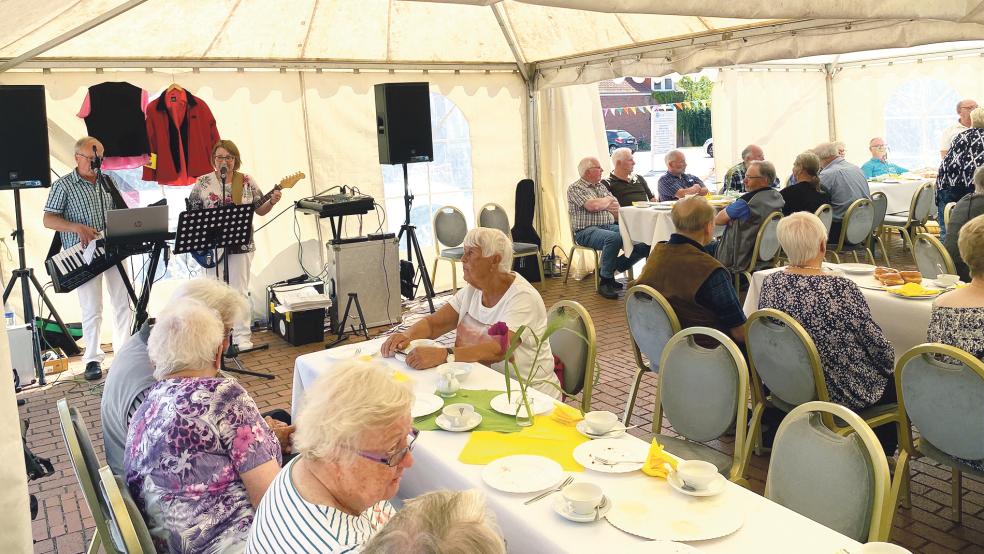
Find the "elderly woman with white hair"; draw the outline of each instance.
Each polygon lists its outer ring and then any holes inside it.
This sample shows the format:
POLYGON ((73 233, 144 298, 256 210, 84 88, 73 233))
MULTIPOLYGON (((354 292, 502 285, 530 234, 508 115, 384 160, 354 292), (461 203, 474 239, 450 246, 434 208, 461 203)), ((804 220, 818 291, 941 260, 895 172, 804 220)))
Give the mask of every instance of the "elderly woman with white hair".
POLYGON ((158 382, 151 388, 130 422, 123 462, 126 481, 148 523, 158 547, 173 552, 241 552, 257 505, 280 468, 282 448, 251 398, 237 381, 218 376, 226 331, 219 313, 199 302, 187 301, 168 309, 158 319, 149 335, 147 349, 158 382))
POLYGON ((405 383, 397 381, 385 363, 352 361, 319 378, 307 392, 297 420, 298 426, 294 441, 298 456, 286 464, 274 480, 259 506, 249 537, 246 552, 250 554, 275 553, 325 553, 357 551, 395 512, 389 501, 397 493, 403 473, 413 465, 412 449, 419 432, 412 426, 411 409, 414 394, 405 383))
MULTIPOLYGON (((815 343, 822 363, 826 385, 831 401, 857 411, 879 404, 894 402, 896 398, 893 376, 894 349, 879 326, 872 318, 868 304, 857 285, 847 278, 825 272, 822 267, 826 246, 826 228, 817 216, 807 212, 798 212, 782 219, 777 228, 778 239, 789 260, 785 269, 769 275, 762 284, 758 309, 772 308, 787 313, 801 324, 815 343)), ((894 429, 884 426, 875 430, 889 456, 893 455, 897 441, 894 429)))
POLYGON ((476 490, 460 491, 437 491, 428 493, 407 502, 401 511, 388 522, 386 526, 365 545, 362 554, 388 554, 392 553, 411 554, 506 554, 505 544, 497 527, 494 514, 487 508, 482 493, 476 490))
MULTIPOLYGON (((493 369, 505 373, 504 357, 515 332, 524 325, 540 336, 547 327, 546 309, 541 296, 522 276, 512 272, 512 245, 510 239, 498 229, 477 228, 469 231, 464 238, 464 254, 461 260, 466 286, 461 289, 441 308, 404 331, 392 334, 381 347, 382 356, 391 357, 396 351, 406 349, 413 339, 435 339, 452 330, 456 330, 455 348, 416 347, 407 356, 406 363, 416 369, 426 369, 451 361, 479 362, 489 364, 493 369), (502 326, 496 324, 504 324, 508 331, 506 335, 493 336, 502 326)), ((538 350, 527 335, 514 353, 514 362, 523 374, 534 368, 534 388, 556 398, 560 397, 559 382, 554 372, 553 355, 547 343, 538 350)))
MULTIPOLYGON (((940 296, 934 300, 928 332, 928 341, 949 344, 962 349, 976 357, 984 360, 984 215, 978 215, 962 226, 959 232, 958 244, 961 256, 965 263, 970 277, 969 286, 956 289, 940 296)), ((984 469, 984 461, 979 461, 980 467, 984 469)))
MULTIPOLYGON (((977 107, 970 112, 971 128, 959 133, 953 140, 951 146, 941 162, 938 171, 936 185, 936 202, 938 210, 938 221, 942 223, 946 204, 956 202, 974 191, 974 174, 978 167, 984 166, 984 108, 977 107)), ((948 230, 941 226, 941 239, 945 239, 948 230)))

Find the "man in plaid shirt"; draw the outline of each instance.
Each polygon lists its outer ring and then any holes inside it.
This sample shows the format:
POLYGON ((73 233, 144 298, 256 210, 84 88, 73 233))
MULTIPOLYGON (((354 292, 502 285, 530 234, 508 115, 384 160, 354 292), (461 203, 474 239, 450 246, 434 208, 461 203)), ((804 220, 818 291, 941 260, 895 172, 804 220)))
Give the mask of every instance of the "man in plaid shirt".
MULTIPOLYGON (((44 210, 43 225, 59 232, 63 248, 69 248, 80 243, 84 246, 96 239, 96 235, 105 229, 105 214, 108 210, 127 207, 114 205, 113 196, 109 191, 116 186, 109 175, 103 175, 106 185, 103 189, 96 185, 96 173, 92 163, 95 153, 101 159, 103 155, 103 146, 96 138, 84 137, 76 141, 75 150, 76 169, 53 183, 44 210)), ((114 311, 113 350, 118 353, 133 324, 133 314, 123 277, 117 269, 109 269, 76 289, 81 306, 83 336, 86 346, 83 358, 86 380, 96 380, 102 376, 101 365, 105 355, 100 345, 100 331, 102 319, 103 284, 105 280, 114 311)))
POLYGON ((619 203, 609 190, 601 182, 603 171, 597 158, 588 157, 579 161, 578 170, 581 178, 569 186, 567 194, 571 226, 577 244, 601 251, 598 294, 609 299, 617 299, 617 290, 623 286, 614 279, 614 273, 626 271, 637 261, 646 257, 651 249, 647 244, 636 244, 629 256, 619 255, 622 243, 619 227, 616 223, 618 215, 619 203))

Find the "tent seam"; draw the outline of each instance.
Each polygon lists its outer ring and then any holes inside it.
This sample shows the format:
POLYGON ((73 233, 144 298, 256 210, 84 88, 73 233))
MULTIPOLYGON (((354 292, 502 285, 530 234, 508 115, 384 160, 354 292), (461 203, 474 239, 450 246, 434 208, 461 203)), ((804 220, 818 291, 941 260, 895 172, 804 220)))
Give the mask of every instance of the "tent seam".
POLYGON ((219 39, 224 33, 235 12, 236 12, 242 1, 243 0, 236 0, 236 2, 230 11, 228 17, 224 21, 212 40, 202 53, 201 57, 206 57, 219 39))

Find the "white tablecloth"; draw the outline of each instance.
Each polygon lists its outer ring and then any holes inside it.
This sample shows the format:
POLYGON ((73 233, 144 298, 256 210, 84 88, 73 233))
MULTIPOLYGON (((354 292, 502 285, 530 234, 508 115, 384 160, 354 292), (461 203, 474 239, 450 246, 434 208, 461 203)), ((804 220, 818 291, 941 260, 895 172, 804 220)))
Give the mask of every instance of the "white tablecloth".
POLYGON ((670 217, 670 209, 656 209, 651 207, 643 208, 628 206, 619 208, 619 226, 622 239, 624 252, 631 252, 636 242, 654 245, 659 242, 668 240, 674 231, 674 227, 670 217))
MULTIPOLYGON (((912 299, 896 296, 884 291, 862 288, 860 289, 868 304, 874 321, 880 325, 886 337, 894 346, 896 359, 914 346, 926 342, 927 330, 929 324, 932 305, 932 299, 912 299)), ((758 309, 760 291, 766 276, 784 268, 776 268, 754 272, 752 282, 743 307, 747 316, 758 309)), ((845 274, 846 277, 856 282, 861 281, 864 276, 845 274)), ((837 264, 825 264, 835 269, 837 264)))
MULTIPOLYGON (((552 510, 552 497, 527 506, 521 502, 531 496, 502 493, 486 486, 480 477, 484 466, 462 464, 457 458, 468 438, 466 433, 422 432, 414 450, 414 465, 404 475, 398 497, 405 500, 438 489, 464 490, 477 489, 484 491, 507 541, 510 553, 585 553, 620 552, 646 541, 620 531, 605 521, 589 524, 580 524, 565 520, 552 510)), ((702 551, 722 553, 755 552, 832 554, 842 548, 852 551, 859 546, 856 542, 737 485, 728 482, 724 493, 713 501, 732 503, 735 509, 745 514, 745 524, 736 533, 719 539, 689 543, 702 551)), ((294 412, 298 409, 300 395, 319 375, 330 372, 333 364, 361 348, 364 353, 374 351, 382 343, 381 339, 306 355, 296 358, 294 378, 294 412)), ((594 482, 609 492, 625 487, 651 487, 653 495, 676 495, 664 481, 657 481, 639 472, 615 475, 586 471, 574 474, 578 481, 594 482)), ((487 367, 477 365, 463 383, 466 388, 505 389, 502 375, 487 367)), ((433 392, 437 376, 434 370, 414 371, 401 362, 392 359, 385 361, 395 369, 412 377, 415 390, 428 393, 433 392)), ((693 499, 695 505, 706 499, 693 499)), ((630 436, 624 440, 639 440, 630 436)))
POLYGON ((906 179, 901 178, 893 180, 897 182, 886 182, 868 181, 870 193, 881 192, 885 193, 888 201, 888 214, 899 213, 903 216, 910 209, 912 197, 916 190, 927 181, 932 182, 932 180, 918 179, 906 179))

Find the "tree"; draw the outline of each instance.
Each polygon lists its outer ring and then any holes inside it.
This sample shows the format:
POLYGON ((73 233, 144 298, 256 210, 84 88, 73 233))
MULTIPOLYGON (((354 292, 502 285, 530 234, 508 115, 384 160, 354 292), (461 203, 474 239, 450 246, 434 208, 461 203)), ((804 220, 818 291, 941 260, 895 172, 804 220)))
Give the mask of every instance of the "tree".
POLYGON ((685 101, 710 101, 713 87, 713 82, 706 76, 702 76, 698 79, 694 79, 689 76, 683 76, 677 83, 677 87, 685 96, 685 101))

